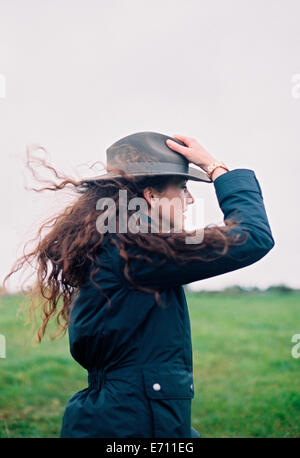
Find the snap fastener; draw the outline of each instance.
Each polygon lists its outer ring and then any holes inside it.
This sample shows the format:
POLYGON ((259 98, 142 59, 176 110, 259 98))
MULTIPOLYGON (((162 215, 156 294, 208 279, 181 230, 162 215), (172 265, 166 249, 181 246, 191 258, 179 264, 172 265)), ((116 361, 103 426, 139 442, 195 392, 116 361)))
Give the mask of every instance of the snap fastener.
POLYGON ((193 391, 193 384, 191 384, 190 387, 191 391, 193 391))
POLYGON ((153 383, 153 388, 155 391, 159 391, 161 388, 160 384, 159 383, 155 383, 154 385, 153 383))

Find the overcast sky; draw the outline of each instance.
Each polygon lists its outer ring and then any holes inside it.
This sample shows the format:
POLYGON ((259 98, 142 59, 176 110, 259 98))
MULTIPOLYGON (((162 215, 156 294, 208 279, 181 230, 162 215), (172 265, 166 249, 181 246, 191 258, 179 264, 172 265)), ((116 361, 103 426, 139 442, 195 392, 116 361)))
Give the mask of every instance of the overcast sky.
MULTIPOLYGON (((49 152, 51 163, 57 168, 74 176, 94 176, 83 163, 92 164, 99 159, 105 164, 107 147, 121 137, 140 131, 154 131, 170 135, 178 133, 197 138, 217 159, 222 160, 231 168, 249 168, 255 171, 260 184, 276 247, 259 262, 237 271, 191 284, 193 289, 217 289, 232 285, 267 287, 272 284, 284 283, 299 288, 299 250, 300 80, 300 0, 148 0, 68 0, 44 1, 0 0, 0 83, 1 211, 2 215, 0 273, 2 280, 23 248, 25 242, 35 234, 41 222, 62 204, 59 196, 26 191, 25 185, 31 185, 29 172, 24 171, 26 145, 39 143, 49 152)), ((204 223, 221 223, 223 216, 216 198, 213 184, 188 181, 188 187, 198 202, 204 202, 204 223)), ((10 281, 11 288, 18 287, 18 276, 10 281)))

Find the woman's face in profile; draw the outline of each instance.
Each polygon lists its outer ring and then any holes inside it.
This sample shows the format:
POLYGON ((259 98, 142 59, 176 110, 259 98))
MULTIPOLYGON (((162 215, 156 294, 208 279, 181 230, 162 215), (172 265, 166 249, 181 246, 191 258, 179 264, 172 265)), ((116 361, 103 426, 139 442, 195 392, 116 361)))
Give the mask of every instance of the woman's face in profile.
POLYGON ((160 231, 167 232, 170 230, 180 231, 184 229, 185 218, 185 214, 188 205, 194 203, 194 198, 188 190, 187 187, 187 179, 183 178, 173 183, 170 183, 165 190, 160 193, 152 188, 148 188, 144 195, 151 207, 151 211, 149 208, 150 216, 153 217, 157 221, 156 215, 159 214, 160 227, 160 231))

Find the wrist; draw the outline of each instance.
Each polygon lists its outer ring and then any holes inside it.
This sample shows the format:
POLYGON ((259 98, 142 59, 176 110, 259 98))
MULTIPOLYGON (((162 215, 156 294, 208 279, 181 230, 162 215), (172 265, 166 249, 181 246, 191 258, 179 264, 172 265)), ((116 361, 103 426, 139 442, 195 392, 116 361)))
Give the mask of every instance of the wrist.
POLYGON ((228 172, 228 170, 225 170, 225 169, 221 167, 217 167, 213 172, 211 175, 212 182, 213 181, 217 180, 215 179, 222 175, 228 172))
POLYGON ((219 176, 219 174, 222 174, 219 171, 221 168, 225 173, 225 171, 229 171, 229 169, 227 165, 224 162, 220 161, 215 161, 206 166, 206 170, 205 170, 208 177, 212 180, 213 180, 213 173, 215 177, 219 176), (216 175, 215 171, 216 171, 218 170, 218 174, 216 175))
POLYGON ((199 163, 195 164, 200 167, 204 170, 204 172, 208 173, 206 172, 208 172, 208 167, 212 164, 218 162, 218 160, 213 158, 208 162, 202 163, 201 164, 199 163))

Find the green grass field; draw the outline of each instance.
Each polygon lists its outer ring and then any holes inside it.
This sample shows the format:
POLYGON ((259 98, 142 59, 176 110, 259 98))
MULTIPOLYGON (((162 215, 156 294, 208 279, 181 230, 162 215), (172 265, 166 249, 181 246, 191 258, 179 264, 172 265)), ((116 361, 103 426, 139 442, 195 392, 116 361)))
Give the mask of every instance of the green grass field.
MULTIPOLYGON (((299 292, 285 294, 267 293, 237 294, 233 295, 208 293, 187 294, 190 314, 193 342, 195 395, 192 405, 192 425, 200 432, 202 437, 300 437, 300 360, 292 357, 291 350, 294 345, 291 341, 292 335, 300 333, 300 321, 299 316, 300 296, 299 292)), ((0 333, 6 336, 6 358, 0 358, 0 437, 59 437, 62 417, 66 403, 73 394, 87 386, 87 372, 73 360, 69 353, 67 334, 62 340, 50 341, 48 331, 44 341, 35 347, 30 339, 29 327, 24 327, 24 317, 15 317, 22 296, 3 296, 0 303, 0 333)))

